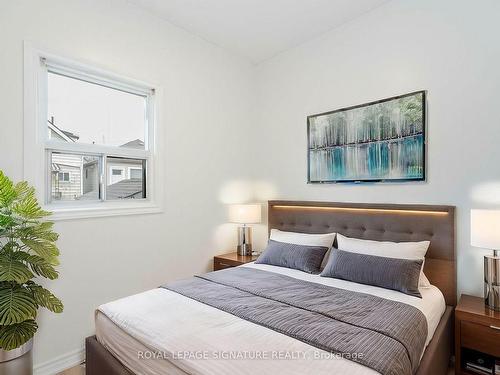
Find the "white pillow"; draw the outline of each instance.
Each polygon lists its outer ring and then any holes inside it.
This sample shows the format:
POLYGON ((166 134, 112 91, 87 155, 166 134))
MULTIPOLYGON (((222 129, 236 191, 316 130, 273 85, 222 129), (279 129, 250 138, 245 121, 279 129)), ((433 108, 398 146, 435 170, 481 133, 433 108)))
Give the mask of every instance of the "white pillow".
MULTIPOLYGON (((407 242, 399 242, 379 241, 350 238, 337 233, 337 241, 338 249, 355 253, 377 256, 404 259, 409 259, 413 260, 417 259, 421 259, 425 261, 425 256, 431 241, 407 242)), ((423 263, 422 266, 419 282, 419 287, 430 287, 431 284, 423 272, 423 263)))
POLYGON ((424 288, 430 288, 431 284, 427 277, 426 276, 423 271, 423 268, 425 263, 425 259, 424 262, 424 264, 422 266, 422 268, 419 281, 419 287, 424 288))
POLYGON ((293 232, 281 231, 277 229, 271 229, 270 236, 270 240, 287 243, 309 246, 319 246, 328 248, 320 268, 323 269, 328 261, 331 248, 332 248, 336 233, 318 234, 313 234, 293 232))
POLYGON ((270 240, 287 243, 309 246, 318 246, 332 248, 336 233, 318 234, 313 234, 293 232, 281 231, 277 229, 271 229, 270 236, 270 240))

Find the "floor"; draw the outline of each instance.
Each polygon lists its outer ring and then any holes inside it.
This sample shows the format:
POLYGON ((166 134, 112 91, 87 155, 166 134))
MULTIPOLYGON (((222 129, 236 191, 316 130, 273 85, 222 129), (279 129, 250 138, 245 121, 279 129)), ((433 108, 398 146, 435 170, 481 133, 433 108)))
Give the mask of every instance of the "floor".
POLYGON ((83 364, 71 368, 57 374, 58 375, 85 375, 85 365, 83 364))

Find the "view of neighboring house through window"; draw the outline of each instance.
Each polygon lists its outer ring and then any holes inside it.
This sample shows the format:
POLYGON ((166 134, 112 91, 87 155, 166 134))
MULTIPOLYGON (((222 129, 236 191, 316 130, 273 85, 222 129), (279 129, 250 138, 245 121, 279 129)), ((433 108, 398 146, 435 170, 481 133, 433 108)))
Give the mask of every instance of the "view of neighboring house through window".
POLYGON ((107 157, 106 163, 111 171, 111 176, 106 188, 106 195, 108 200, 115 199, 121 199, 140 198, 143 191, 143 172, 145 168, 144 161, 134 159, 111 157, 107 157), (135 170, 139 172, 132 176, 125 173, 126 169, 131 170, 135 170))
POLYGON ((70 180, 70 176, 69 172, 58 172, 58 180, 61 181, 69 182, 70 180))
POLYGON ((52 171, 51 196, 53 200, 59 200, 66 201, 70 200, 89 199, 95 200, 98 199, 99 184, 98 183, 99 179, 98 168, 99 158, 94 156, 90 156, 71 154, 65 153, 51 152, 51 167, 52 171))
POLYGON ((130 167, 128 169, 128 178, 131 179, 138 179, 142 178, 142 168, 138 168, 130 167))
POLYGON ((82 78, 57 69, 48 64, 47 75, 47 140, 46 151, 48 156, 47 163, 50 167, 50 193, 47 198, 49 202, 66 201, 101 201, 121 199, 137 199, 146 198, 146 170, 150 156, 147 144, 148 125, 152 124, 148 116, 148 98, 154 91, 136 92, 122 88, 119 83, 115 86, 107 80, 105 85, 96 78, 95 82, 87 77, 82 78))

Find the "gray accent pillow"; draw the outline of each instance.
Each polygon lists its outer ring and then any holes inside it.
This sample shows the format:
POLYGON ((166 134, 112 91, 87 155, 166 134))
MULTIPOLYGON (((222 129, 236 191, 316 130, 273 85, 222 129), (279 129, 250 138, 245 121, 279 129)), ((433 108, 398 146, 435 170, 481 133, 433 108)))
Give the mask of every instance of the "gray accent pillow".
POLYGON ((280 242, 272 240, 269 240, 268 245, 262 254, 258 258, 254 263, 261 264, 265 264, 295 269, 310 273, 319 273, 322 261, 328 249, 327 247, 302 245, 280 242))
POLYGON ((332 249, 329 260, 321 276, 341 279, 354 282, 376 286, 399 291, 406 294, 417 297, 422 298, 418 288, 420 274, 423 262, 423 260, 414 260, 384 257, 355 253, 334 249, 332 249))

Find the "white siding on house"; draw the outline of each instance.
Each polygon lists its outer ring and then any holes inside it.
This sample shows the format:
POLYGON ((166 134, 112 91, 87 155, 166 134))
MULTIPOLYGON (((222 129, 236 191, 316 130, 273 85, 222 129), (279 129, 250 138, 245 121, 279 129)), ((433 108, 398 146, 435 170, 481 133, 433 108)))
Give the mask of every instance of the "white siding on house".
POLYGON ((51 164, 52 169, 51 178, 51 199, 56 201, 65 200, 76 200, 81 199, 83 194, 87 194, 87 199, 90 197, 89 193, 93 193, 93 198, 98 200, 99 168, 97 157, 69 154, 57 153, 53 153, 51 164), (59 178, 59 173, 69 173, 69 181, 64 181, 59 178))
POLYGON ((51 188, 51 200, 74 200, 81 196, 82 192, 81 183, 81 176, 82 156, 77 155, 53 153, 51 165, 52 166, 51 181, 52 179, 51 188), (69 173, 69 181, 63 181, 58 178, 59 172, 65 172, 69 173))

